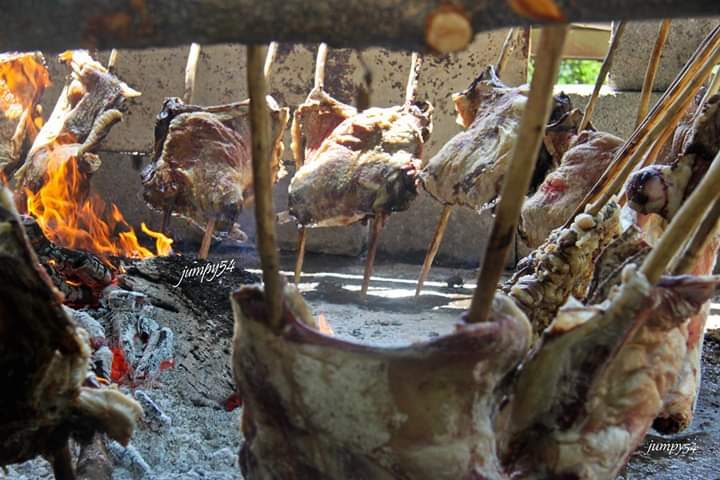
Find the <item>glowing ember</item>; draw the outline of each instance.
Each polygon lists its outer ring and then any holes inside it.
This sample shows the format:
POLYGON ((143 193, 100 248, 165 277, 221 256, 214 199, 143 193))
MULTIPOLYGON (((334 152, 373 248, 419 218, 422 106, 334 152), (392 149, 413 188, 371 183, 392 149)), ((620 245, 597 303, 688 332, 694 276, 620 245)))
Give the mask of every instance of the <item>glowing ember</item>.
POLYGON ((117 347, 111 348, 113 356, 111 374, 111 379, 117 383, 127 376, 128 372, 129 374, 130 367, 126 360, 121 348, 117 347))
MULTIPOLYGON (((35 194, 30 189, 25 189, 27 213, 33 215, 47 237, 54 242, 65 247, 93 252, 101 256, 122 256, 134 258, 146 258, 156 255, 152 251, 140 245, 134 229, 129 225, 116 205, 112 204, 108 207, 100 196, 90 190, 88 178, 79 169, 76 155, 78 144, 55 144, 48 149, 49 160, 46 178, 42 187, 35 194)), ((142 231, 155 240, 157 255, 169 255, 173 240, 158 232, 153 231, 143 224, 142 231)))
POLYGON ((333 336, 334 332, 332 328, 328 322, 323 314, 318 315, 318 331, 326 335, 333 336))

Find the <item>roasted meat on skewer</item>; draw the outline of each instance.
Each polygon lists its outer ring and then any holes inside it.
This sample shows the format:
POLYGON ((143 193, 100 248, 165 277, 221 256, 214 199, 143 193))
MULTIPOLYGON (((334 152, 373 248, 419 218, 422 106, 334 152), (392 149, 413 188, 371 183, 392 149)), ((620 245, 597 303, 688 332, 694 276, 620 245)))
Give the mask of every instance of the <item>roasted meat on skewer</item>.
MULTIPOLYGON (((253 190, 251 166, 251 138, 249 122, 249 101, 217 106, 205 107, 184 104, 179 98, 168 98, 156 120, 153 162, 147 166, 143 172, 144 199, 150 206, 162 210, 168 208, 203 228, 211 217, 233 223, 236 216, 253 198, 253 190)), ((267 96, 272 122, 271 141, 273 145, 272 167, 274 182, 278 176, 283 148, 283 137, 289 115, 287 108, 280 108, 272 97, 267 96)))
MULTIPOLYGON (((455 106, 458 113, 458 123, 467 128, 448 141, 436 155, 428 161, 418 175, 419 180, 425 190, 438 201, 446 205, 463 205, 479 211, 498 196, 516 139, 518 127, 527 99, 526 87, 511 88, 505 85, 495 75, 493 67, 489 66, 473 82, 464 93, 454 95, 455 106)), ((556 97, 550 124, 556 123, 572 109, 568 97, 561 95, 556 97)), ((540 157, 546 159, 538 163, 539 172, 545 172, 553 167, 547 164, 564 152, 550 151, 546 147, 540 157)), ((559 147, 563 141, 547 143, 559 147)))
POLYGON ((564 224, 588 191, 597 181, 613 158, 617 150, 624 143, 621 139, 608 133, 585 130, 574 138, 569 148, 562 156, 559 167, 547 175, 535 193, 524 203, 521 216, 520 235, 530 248, 534 248, 543 243, 552 230, 564 224))

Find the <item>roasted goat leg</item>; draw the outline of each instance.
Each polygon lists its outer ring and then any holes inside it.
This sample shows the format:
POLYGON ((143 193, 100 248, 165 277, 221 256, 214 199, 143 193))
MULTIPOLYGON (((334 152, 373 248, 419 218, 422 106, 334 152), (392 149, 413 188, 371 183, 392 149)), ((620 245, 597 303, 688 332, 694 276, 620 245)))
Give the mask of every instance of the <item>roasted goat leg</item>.
POLYGON ((3 333, 0 343, 0 413, 0 465, 22 462, 40 455, 52 458, 64 458, 58 453, 64 450, 71 435, 80 439, 89 439, 95 431, 105 432, 112 439, 127 444, 142 410, 138 404, 114 388, 90 388, 82 386, 88 371, 91 353, 87 333, 76 325, 63 310, 62 297, 52 285, 30 245, 14 206, 11 192, 0 188, 0 329, 3 333))
MULTIPOLYGON (((455 107, 458 114, 458 123, 467 128, 448 141, 434 157, 430 159, 418 174, 418 180, 430 195, 444 205, 462 205, 478 210, 483 208, 498 196, 515 142, 520 121, 527 99, 526 87, 508 87, 498 79, 492 66, 488 66, 465 91, 454 96, 455 107)), ((554 106, 549 123, 554 124, 572 109, 568 97, 561 95, 554 98, 554 106)), ((561 146, 562 142, 545 145, 538 168, 541 172, 534 175, 539 178, 554 166, 548 164, 554 157, 559 158, 556 151, 548 152, 547 145, 561 146)))
POLYGON ((501 294, 496 297, 490 321, 479 324, 460 323, 454 333, 429 341, 398 348, 383 348, 356 344, 319 333, 317 323, 299 293, 292 287, 286 287, 282 327, 278 332, 269 327, 263 292, 255 287, 246 287, 235 293, 232 298, 235 321, 233 360, 235 380, 244 401, 242 428, 245 440, 239 457, 244 478, 280 479, 295 478, 331 479, 360 478, 385 479, 412 478, 421 479, 504 478, 497 456, 493 424, 501 396, 496 391, 500 382, 527 353, 532 333, 527 320, 510 299, 501 294))
MULTIPOLYGON (((209 219, 225 220, 231 224, 244 206, 252 202, 254 195, 251 167, 251 136, 249 120, 249 100, 225 105, 205 107, 184 104, 179 98, 167 98, 156 120, 153 160, 142 173, 144 199, 153 208, 160 210, 169 209, 201 227, 205 227, 209 219)), ((283 148, 283 137, 289 117, 289 109, 280 107, 271 96, 266 97, 271 116, 272 168, 273 182, 278 178, 283 148)))
POLYGON ((294 175, 289 188, 289 212, 302 226, 331 226, 348 225, 369 217, 405 210, 416 196, 415 171, 420 167, 424 145, 432 130, 432 107, 428 102, 414 101, 402 106, 383 108, 371 108, 351 116, 352 109, 333 100, 323 92, 317 92, 318 107, 305 105, 301 111, 303 119, 293 127, 293 149, 303 148, 304 162, 294 175), (332 128, 339 119, 343 120, 332 128))
POLYGON ((586 307, 572 301, 562 308, 554 322, 544 333, 542 339, 523 366, 513 386, 513 397, 508 405, 507 440, 503 449, 503 462, 510 468, 512 478, 535 479, 555 478, 600 479, 614 478, 640 443, 663 406, 663 400, 682 373, 689 332, 687 318, 697 313, 705 302, 713 296, 720 280, 716 277, 665 277, 653 288, 632 264, 624 269, 622 285, 606 303, 586 307))
POLYGON ((555 229, 544 243, 519 263, 513 276, 502 287, 517 303, 520 308, 526 313, 536 333, 541 333, 554 319, 558 310, 571 295, 582 299, 592 279, 594 261, 600 253, 620 232, 619 206, 611 201, 596 215, 582 214, 577 216, 570 227, 555 229))
POLYGON ((71 161, 77 162, 79 170, 86 178, 100 167, 100 158, 92 153, 114 124, 121 120, 123 116, 121 112, 129 99, 139 96, 140 93, 132 89, 90 56, 85 50, 64 52, 59 59, 71 68, 71 80, 62 91, 50 117, 38 134, 22 166, 14 175, 17 183, 16 196, 23 197, 25 190, 37 192, 47 179, 48 170, 71 161))

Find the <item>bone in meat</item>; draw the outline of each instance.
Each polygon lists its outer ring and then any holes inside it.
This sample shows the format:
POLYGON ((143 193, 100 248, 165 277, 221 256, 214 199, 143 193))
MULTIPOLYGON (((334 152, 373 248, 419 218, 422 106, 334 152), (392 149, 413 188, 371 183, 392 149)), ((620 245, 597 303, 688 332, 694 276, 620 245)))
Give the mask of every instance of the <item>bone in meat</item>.
POLYGON ((23 165, 15 174, 18 196, 26 189, 35 192, 44 184, 50 162, 62 162, 77 161, 81 171, 88 174, 93 173, 99 166, 100 160, 92 152, 114 124, 122 119, 121 111, 128 100, 141 94, 132 89, 96 61, 85 51, 81 50, 62 53, 59 58, 71 68, 71 79, 62 92, 48 121, 38 134, 23 165))
MULTIPOLYGON (((434 157, 429 160, 418 175, 419 180, 425 190, 438 201, 447 205, 462 205, 479 210, 498 196, 514 145, 520 121, 527 99, 526 87, 511 88, 503 84, 495 74, 493 68, 489 65, 464 92, 453 97, 458 115, 458 123, 467 128, 448 141, 434 157)), ((554 123, 571 108, 568 97, 556 96, 550 123, 554 123)), ((553 168, 546 163, 556 155, 547 152, 545 145, 540 159, 546 158, 538 167, 541 173, 553 168)), ((543 177, 536 170, 536 177, 543 177)))
POLYGON ((88 435, 95 431, 106 432, 109 437, 127 444, 142 409, 137 403, 113 388, 89 388, 82 386, 89 368, 90 352, 87 333, 76 326, 63 309, 61 296, 51 285, 28 241, 8 190, 0 189, 0 329, 5 332, 0 343, 0 369, 3 373, 0 382, 0 465, 21 462, 39 455, 50 455, 64 448, 71 434, 88 435))
MULTIPOLYGON (((251 164, 251 135, 249 121, 249 101, 210 107, 186 105, 178 98, 167 98, 156 120, 153 162, 142 173, 144 199, 150 206, 160 210, 167 208, 204 228, 210 218, 232 222, 245 205, 251 202, 254 195, 253 190, 251 164)), ((273 153, 271 161, 274 181, 278 178, 281 158, 284 146, 282 141, 289 114, 288 109, 279 107, 273 98, 268 96, 267 101, 271 116, 273 153)))
MULTIPOLYGON (((346 118, 325 137, 314 152, 313 147, 336 119, 352 111, 337 107, 327 122, 321 122, 323 115, 315 115, 313 125, 309 118, 303 129, 310 134, 304 142, 306 151, 305 163, 296 171, 289 188, 289 212, 303 226, 330 226, 347 225, 371 216, 405 210, 416 196, 415 171, 420 165, 424 144, 430 136, 432 107, 428 102, 413 102, 402 106, 383 108, 371 108, 346 118)), ((298 139, 294 139, 294 145, 299 145, 298 139)))
POLYGON ((511 406, 509 440, 504 461, 512 465, 516 478, 538 479, 548 478, 603 479, 614 478, 644 437, 663 405, 663 399, 681 373, 688 334, 685 318, 698 312, 704 302, 714 294, 719 279, 712 277, 666 277, 654 288, 630 265, 623 274, 623 285, 609 302, 587 307, 569 302, 561 311, 557 318, 543 336, 542 341, 520 372, 511 406))
POLYGON ((588 191, 596 182, 605 170, 623 141, 619 138, 607 133, 585 130, 575 137, 573 144, 563 155, 559 167, 547 175, 538 189, 523 205, 521 216, 520 235, 532 249, 543 243, 552 230, 564 224, 588 191))
POLYGON ((619 208, 616 203, 610 202, 601 209, 595 217, 585 214, 578 215, 571 226, 553 231, 544 243, 519 263, 513 277, 502 287, 527 315, 536 333, 542 332, 556 316, 558 310, 571 295, 581 299, 591 281, 594 261, 602 250, 620 233, 619 208))

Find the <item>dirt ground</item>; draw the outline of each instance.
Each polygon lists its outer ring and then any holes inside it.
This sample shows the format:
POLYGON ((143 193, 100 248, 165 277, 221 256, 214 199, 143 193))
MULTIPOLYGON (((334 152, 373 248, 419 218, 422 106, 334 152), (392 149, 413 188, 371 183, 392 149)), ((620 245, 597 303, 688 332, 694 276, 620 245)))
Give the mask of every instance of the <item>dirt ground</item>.
MULTIPOLYGON (((115 480, 146 479, 160 480, 189 479, 231 480, 241 478, 236 456, 243 439, 239 430, 241 407, 228 412, 225 407, 232 392, 232 382, 229 361, 232 324, 228 294, 241 284, 253 280, 252 275, 236 271, 209 282, 187 279, 177 288, 172 287, 184 266, 192 265, 191 259, 186 258, 179 262, 160 260, 131 269, 125 287, 146 293, 159 312, 156 319, 161 325, 172 328, 176 336, 176 368, 168 369, 156 383, 142 387, 173 421, 160 431, 141 423, 132 443, 149 467, 147 471, 120 458, 113 476, 115 480)), ((415 282, 420 266, 378 261, 367 299, 359 297, 363 259, 308 255, 301 284, 304 295, 316 315, 323 314, 330 323, 335 335, 358 342, 390 346, 431 338, 451 331, 458 316, 469 304, 476 272, 468 269, 433 268, 422 296, 414 297, 415 282), (448 287, 448 279, 452 279, 456 286, 448 287), (465 285, 457 286, 460 279, 465 285)), ((689 431, 673 437, 663 437, 652 432, 635 454, 619 479, 656 479, 665 480, 720 479, 720 425, 716 420, 720 407, 720 331, 714 331, 704 348, 704 377, 695 419, 689 431), (647 452, 651 442, 684 445, 682 451, 647 452)), ((0 471, 0 478, 31 480, 53 478, 45 460, 35 460, 0 471)), ((235 258, 238 264, 257 274, 257 260, 252 253, 237 251, 217 254, 212 260, 235 258)), ((294 257, 287 255, 281 260, 284 273, 290 276, 294 257)), ((720 303, 710 319, 710 327, 720 328, 720 303)))

